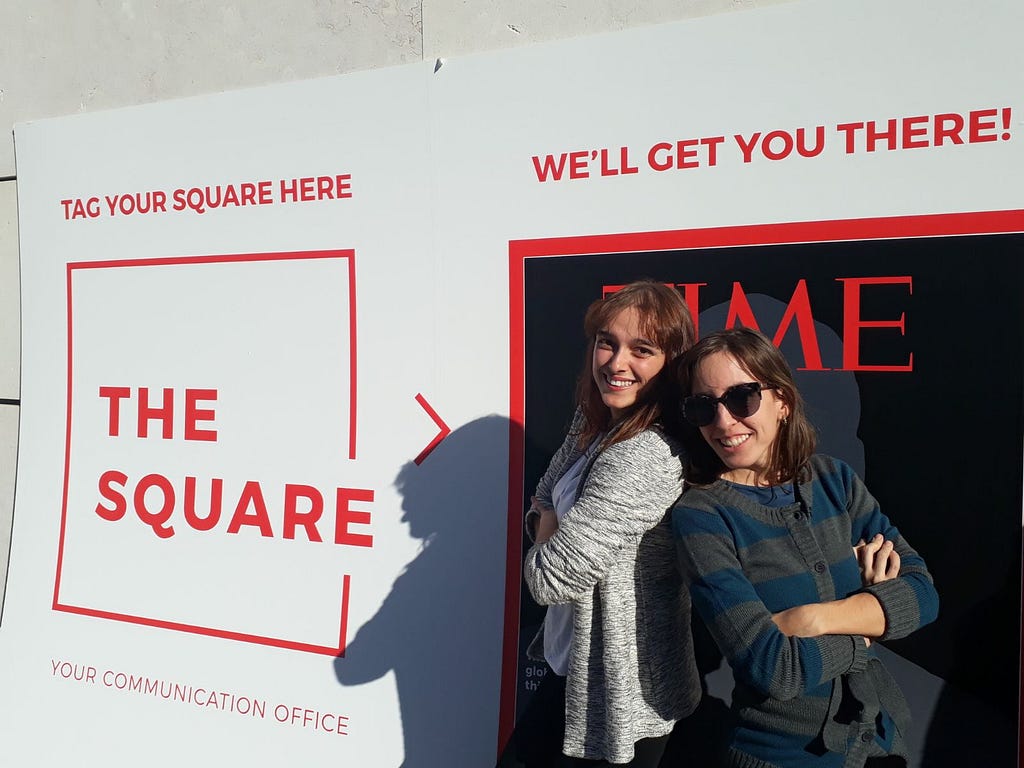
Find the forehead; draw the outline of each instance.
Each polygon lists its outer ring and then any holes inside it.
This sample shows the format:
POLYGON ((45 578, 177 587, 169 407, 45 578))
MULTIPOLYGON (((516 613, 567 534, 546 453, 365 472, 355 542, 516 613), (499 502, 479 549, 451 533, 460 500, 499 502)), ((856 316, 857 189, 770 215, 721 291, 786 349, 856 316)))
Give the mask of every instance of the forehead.
POLYGON ((700 393, 709 392, 717 395, 734 385, 758 380, 731 355, 725 352, 716 352, 701 360, 695 369, 692 388, 694 392, 700 393))
POLYGON ((649 322, 645 322, 649 318, 642 317, 639 311, 634 307, 626 307, 608 318, 600 327, 599 332, 612 334, 622 338, 635 339, 646 339, 650 340, 654 338, 653 332, 649 322))

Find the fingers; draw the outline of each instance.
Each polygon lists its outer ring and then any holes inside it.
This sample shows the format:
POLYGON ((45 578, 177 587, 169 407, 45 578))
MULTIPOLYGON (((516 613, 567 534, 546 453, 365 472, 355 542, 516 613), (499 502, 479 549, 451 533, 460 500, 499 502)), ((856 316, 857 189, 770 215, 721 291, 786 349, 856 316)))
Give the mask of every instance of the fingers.
POLYGON ((857 550, 857 556, 863 580, 866 585, 875 583, 877 573, 876 560, 876 556, 880 549, 885 543, 884 537, 877 533, 871 540, 859 546, 857 550))
POLYGON ((893 550, 889 556, 887 565, 885 570, 886 580, 897 577, 899 575, 900 567, 900 558, 899 553, 893 550))
POLYGON ((894 549, 894 543, 885 539, 881 534, 876 534, 871 540, 856 548, 855 551, 864 585, 871 585, 894 578, 898 576, 900 565, 899 555, 894 549))

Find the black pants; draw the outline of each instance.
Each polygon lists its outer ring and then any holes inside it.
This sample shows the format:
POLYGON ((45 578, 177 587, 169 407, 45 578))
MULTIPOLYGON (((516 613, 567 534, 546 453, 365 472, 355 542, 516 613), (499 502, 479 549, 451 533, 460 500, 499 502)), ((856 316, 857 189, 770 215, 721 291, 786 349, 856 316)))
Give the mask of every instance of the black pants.
POLYGON ((602 760, 589 760, 567 756, 562 753, 565 725, 565 678, 555 674, 549 669, 519 720, 511 737, 497 764, 501 768, 657 768, 668 741, 668 735, 657 738, 642 739, 635 744, 635 758, 627 764, 612 763, 602 760))

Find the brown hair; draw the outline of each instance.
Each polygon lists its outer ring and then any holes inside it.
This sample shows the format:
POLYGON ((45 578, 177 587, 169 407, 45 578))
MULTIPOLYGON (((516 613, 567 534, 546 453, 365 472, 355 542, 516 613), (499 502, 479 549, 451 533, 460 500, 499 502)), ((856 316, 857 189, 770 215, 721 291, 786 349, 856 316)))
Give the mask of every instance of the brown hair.
POLYGON ((577 403, 584 417, 583 425, 578 437, 578 445, 585 448, 598 434, 612 427, 611 412, 602 399, 593 375, 593 357, 598 332, 607 327, 618 314, 629 309, 637 310, 641 332, 658 346, 665 355, 665 366, 640 392, 637 400, 615 425, 615 429, 604 440, 603 447, 631 438, 660 421, 667 406, 674 416, 676 411, 671 370, 675 359, 693 343, 695 334, 691 315, 680 293, 672 287, 650 280, 642 280, 629 284, 612 294, 591 304, 585 316, 584 331, 587 338, 586 358, 577 385, 577 403))
MULTIPOLYGON (((783 355, 761 331, 740 327, 711 332, 701 339, 677 361, 676 371, 683 398, 691 395, 694 376, 701 362, 712 355, 723 353, 734 359, 751 377, 773 391, 790 410, 780 427, 770 453, 767 480, 772 484, 801 480, 808 461, 815 449, 816 433, 806 415, 803 400, 797 388, 790 368, 783 355)), ((687 482, 693 485, 706 485, 713 482, 727 469, 696 428, 686 423, 684 433, 687 450, 687 482)))

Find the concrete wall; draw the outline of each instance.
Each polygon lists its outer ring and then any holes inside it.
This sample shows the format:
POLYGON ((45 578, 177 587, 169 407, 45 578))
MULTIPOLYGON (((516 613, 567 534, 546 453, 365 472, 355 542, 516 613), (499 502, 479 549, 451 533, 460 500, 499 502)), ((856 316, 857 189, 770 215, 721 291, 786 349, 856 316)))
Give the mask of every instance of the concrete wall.
POLYGON ((16 177, 12 128, 16 122, 137 104, 470 53, 774 4, 785 0, 489 0, 304 0, 253 0, 213 3, 190 0, 166 3, 155 0, 99 0, 86 4, 71 4, 50 0, 4 0, 0 5, 0 337, 0 596, 5 583, 13 508, 20 401, 19 370, 20 349, 16 177))

